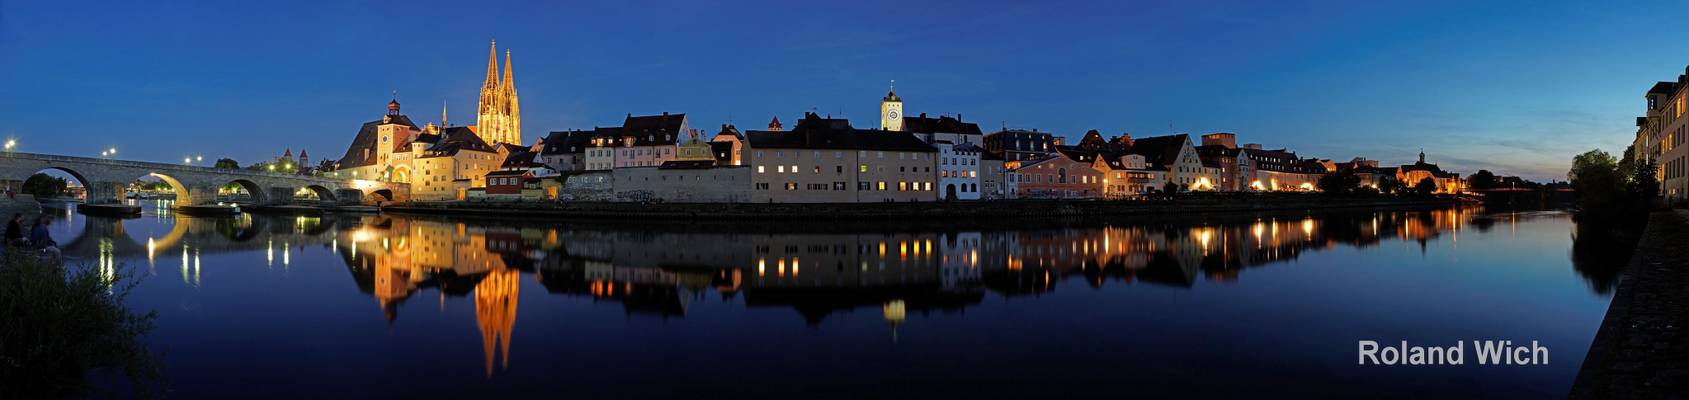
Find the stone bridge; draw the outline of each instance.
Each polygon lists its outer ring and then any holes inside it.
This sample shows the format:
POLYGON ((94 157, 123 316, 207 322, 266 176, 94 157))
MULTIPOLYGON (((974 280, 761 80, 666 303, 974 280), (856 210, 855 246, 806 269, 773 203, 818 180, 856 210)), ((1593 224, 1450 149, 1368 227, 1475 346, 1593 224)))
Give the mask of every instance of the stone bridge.
POLYGON ((241 186, 249 193, 254 205, 285 205, 294 203, 295 194, 303 189, 312 191, 322 203, 333 205, 369 204, 378 201, 404 201, 409 199, 409 184, 236 169, 225 169, 176 164, 13 152, 2 152, 0 156, 0 179, 8 182, 14 190, 31 175, 46 170, 59 170, 72 176, 87 189, 87 203, 118 203, 123 199, 126 187, 137 179, 150 176, 166 183, 174 190, 179 205, 197 205, 215 203, 218 188, 233 184, 241 186))

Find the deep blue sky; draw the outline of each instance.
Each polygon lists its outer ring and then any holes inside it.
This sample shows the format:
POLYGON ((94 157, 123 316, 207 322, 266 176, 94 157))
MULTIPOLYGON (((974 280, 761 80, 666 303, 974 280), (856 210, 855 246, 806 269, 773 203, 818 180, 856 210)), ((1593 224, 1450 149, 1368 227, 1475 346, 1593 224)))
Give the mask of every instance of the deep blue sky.
POLYGON ((1632 138, 1644 91, 1655 81, 1676 79, 1689 59, 1689 27, 1681 23, 1683 4, 1670 2, 1309 2, 982 2, 856 1, 825 5, 808 2, 472 2, 450 3, 398 2, 108 2, 0 0, 0 134, 18 138, 23 151, 89 155, 114 145, 125 158, 171 162, 191 153, 250 162, 305 147, 317 158, 341 156, 361 122, 379 118, 392 89, 418 121, 437 120, 443 100, 456 123, 471 122, 490 37, 513 51, 527 142, 548 131, 619 124, 625 113, 683 112, 712 133, 721 122, 759 130, 772 115, 789 122, 810 109, 851 118, 858 127, 877 126, 878 100, 894 78, 908 114, 960 114, 991 132, 1001 126, 1039 128, 1076 138, 1087 129, 1142 137, 1177 132, 1234 131, 1242 141, 1290 148, 1307 156, 1344 160, 1361 155, 1389 164, 1409 162, 1422 146, 1432 161, 1467 174, 1481 168, 1538 179, 1563 179, 1570 156, 1596 146, 1618 154, 1632 138))

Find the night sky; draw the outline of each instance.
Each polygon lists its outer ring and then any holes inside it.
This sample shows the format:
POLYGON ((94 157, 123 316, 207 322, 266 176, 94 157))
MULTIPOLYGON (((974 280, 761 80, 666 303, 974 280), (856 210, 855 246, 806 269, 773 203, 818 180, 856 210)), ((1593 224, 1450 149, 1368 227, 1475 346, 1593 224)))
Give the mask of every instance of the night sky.
POLYGON ((1633 138, 1645 91, 1657 80, 1674 80, 1689 62, 1689 25, 1680 23, 1684 4, 1673 2, 1309 2, 919 2, 632 2, 322 2, 109 2, 0 0, 0 135, 18 138, 21 151, 91 156, 116 146, 123 158, 178 162, 185 155, 238 158, 243 164, 306 148, 316 159, 340 157, 361 123, 379 118, 393 90, 417 123, 437 121, 444 101, 455 124, 471 124, 491 38, 512 51, 526 142, 548 131, 618 125, 626 114, 686 113, 712 134, 722 122, 760 130, 773 115, 789 123, 808 110, 850 118, 857 127, 877 127, 878 101, 894 78, 908 114, 960 114, 989 132, 1004 127, 1038 128, 1076 139, 1088 129, 1142 137, 1173 133, 1237 132, 1240 141, 1289 148, 1305 156, 1345 160, 1361 155, 1390 164, 1410 162, 1422 146, 1431 161, 1465 174, 1484 168, 1538 180, 1563 179, 1571 155, 1596 147, 1618 154, 1633 138))

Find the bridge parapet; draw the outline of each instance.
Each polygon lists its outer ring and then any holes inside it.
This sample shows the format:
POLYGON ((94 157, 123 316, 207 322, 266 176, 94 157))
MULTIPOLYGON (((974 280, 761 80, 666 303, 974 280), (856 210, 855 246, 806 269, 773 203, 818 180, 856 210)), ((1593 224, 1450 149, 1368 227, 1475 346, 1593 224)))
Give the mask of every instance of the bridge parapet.
POLYGON ((66 172, 87 188, 88 201, 92 203, 120 202, 128 184, 142 177, 153 176, 169 184, 176 192, 179 204, 195 205, 215 202, 218 189, 232 183, 238 184, 251 194, 254 202, 263 205, 279 202, 289 202, 297 190, 306 189, 314 191, 319 198, 332 203, 338 201, 337 190, 351 188, 364 192, 408 185, 354 180, 340 178, 279 173, 238 169, 225 169, 165 163, 16 152, 0 152, 0 180, 20 182, 41 170, 52 169, 66 172))

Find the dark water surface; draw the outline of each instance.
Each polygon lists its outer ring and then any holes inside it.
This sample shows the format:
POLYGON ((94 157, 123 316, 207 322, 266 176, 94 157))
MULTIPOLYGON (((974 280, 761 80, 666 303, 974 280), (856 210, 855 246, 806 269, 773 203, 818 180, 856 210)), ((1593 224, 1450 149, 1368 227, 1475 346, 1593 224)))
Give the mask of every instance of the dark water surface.
POLYGON ((805 223, 735 224, 552 222, 373 216, 196 218, 150 208, 141 219, 115 220, 64 213, 53 231, 70 256, 88 264, 128 266, 145 277, 128 306, 161 313, 149 343, 163 351, 173 397, 462 397, 521 393, 576 397, 618 397, 759 395, 1020 396, 1090 395, 1237 396, 1320 394, 1375 396, 1564 396, 1607 307, 1620 255, 1598 253, 1611 246, 1574 246, 1575 225, 1567 213, 1488 213, 1474 209, 1200 216, 1174 218, 933 225, 805 223), (1448 346, 1458 340, 1507 339, 1549 347, 1547 366, 1357 366, 1357 339, 1448 346))

